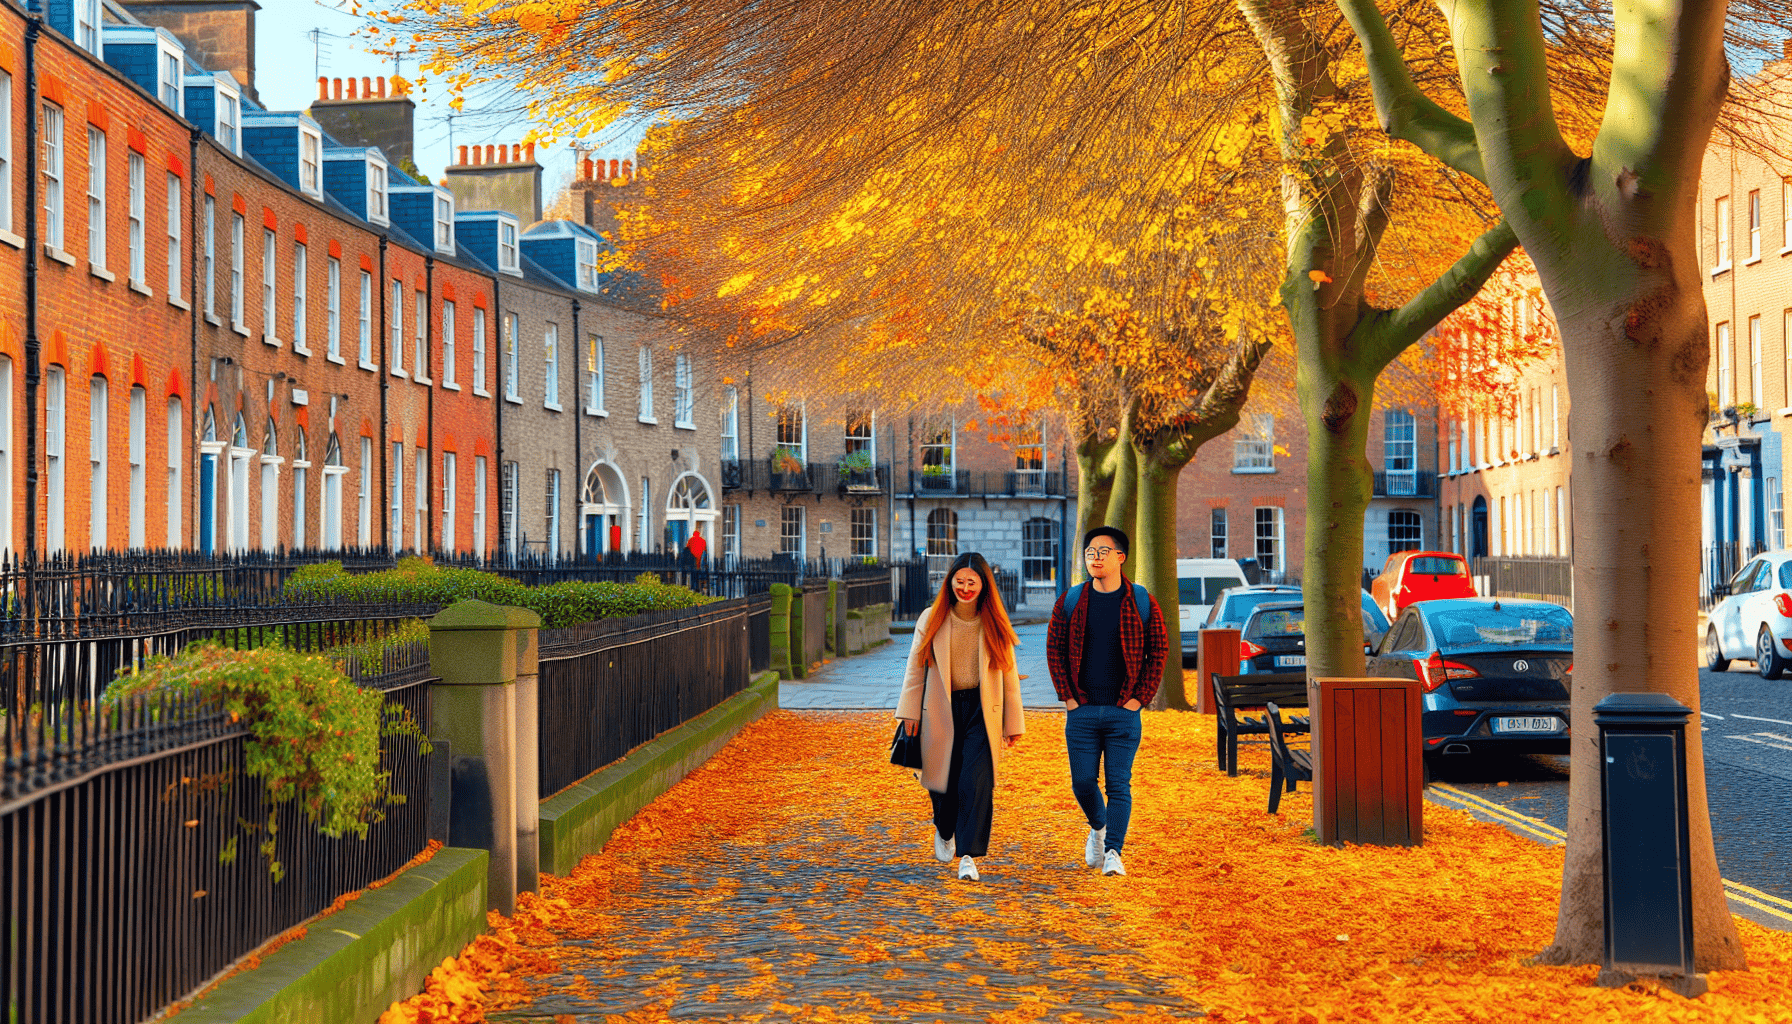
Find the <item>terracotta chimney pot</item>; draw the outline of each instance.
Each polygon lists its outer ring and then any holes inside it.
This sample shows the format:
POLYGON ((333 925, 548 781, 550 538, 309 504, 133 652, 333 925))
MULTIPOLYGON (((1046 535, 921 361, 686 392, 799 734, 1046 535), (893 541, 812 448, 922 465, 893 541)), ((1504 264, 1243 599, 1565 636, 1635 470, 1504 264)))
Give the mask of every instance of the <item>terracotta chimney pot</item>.
POLYGON ((594 171, 593 161, 587 157, 582 160, 580 167, 580 181, 590 181, 593 179, 594 171))
POLYGON ((361 80, 361 96, 364 100, 373 98, 373 92, 370 78, 364 76, 361 80))
POLYGON ((332 78, 333 98, 338 100, 342 99, 342 82, 341 78, 332 78))
POLYGON ((318 99, 323 100, 328 98, 328 78, 321 75, 318 79, 318 99))
POLYGON ((536 158, 535 152, 536 148, 535 143, 528 143, 525 148, 526 158, 527 162, 534 162, 536 158))
POLYGON ((623 160, 622 165, 622 177, 627 181, 632 181, 633 173, 633 160, 623 160))
POLYGON ((494 164, 498 162, 497 155, 497 148, 493 145, 489 144, 485 146, 485 158, 487 164, 494 164))
POLYGON ((468 146, 463 144, 458 147, 458 157, 457 164, 465 166, 468 162, 468 146))
POLYGON ((354 77, 347 78, 347 98, 352 100, 359 98, 357 90, 357 84, 354 77))

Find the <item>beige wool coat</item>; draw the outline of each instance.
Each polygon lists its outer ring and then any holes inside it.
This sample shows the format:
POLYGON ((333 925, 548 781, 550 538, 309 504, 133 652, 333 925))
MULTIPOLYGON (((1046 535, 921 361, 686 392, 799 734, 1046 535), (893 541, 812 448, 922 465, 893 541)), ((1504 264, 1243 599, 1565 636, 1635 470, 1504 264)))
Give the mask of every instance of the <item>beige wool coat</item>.
MULTIPOLYGON (((920 719, 923 756, 922 785, 931 792, 945 792, 954 736, 949 673, 951 664, 950 629, 942 628, 933 639, 931 663, 923 665, 923 643, 933 609, 929 608, 918 617, 896 712, 897 719, 920 719)), ((988 647, 980 642, 978 646, 980 674, 979 690, 992 761, 992 770, 998 774, 1005 735, 1021 735, 1025 732, 1018 668, 997 669, 991 667, 988 647)))

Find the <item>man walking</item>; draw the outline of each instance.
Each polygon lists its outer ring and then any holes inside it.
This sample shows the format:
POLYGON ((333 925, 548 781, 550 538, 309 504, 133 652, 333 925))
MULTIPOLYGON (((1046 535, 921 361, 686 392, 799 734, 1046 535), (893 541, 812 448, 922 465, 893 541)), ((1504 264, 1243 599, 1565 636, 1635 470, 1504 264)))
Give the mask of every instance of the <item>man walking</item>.
POLYGON ((1073 791, 1090 827, 1084 853, 1087 866, 1100 867, 1104 875, 1125 875, 1122 853, 1131 813, 1131 771, 1141 737, 1141 708, 1157 695, 1168 650, 1166 622, 1156 602, 1143 587, 1128 580, 1123 571, 1130 545, 1126 534, 1116 527, 1100 526, 1087 532, 1082 545, 1088 581, 1070 588, 1056 602, 1048 625, 1046 656, 1054 687, 1066 706, 1066 742, 1073 791), (1097 779, 1105 766, 1106 802, 1097 779))

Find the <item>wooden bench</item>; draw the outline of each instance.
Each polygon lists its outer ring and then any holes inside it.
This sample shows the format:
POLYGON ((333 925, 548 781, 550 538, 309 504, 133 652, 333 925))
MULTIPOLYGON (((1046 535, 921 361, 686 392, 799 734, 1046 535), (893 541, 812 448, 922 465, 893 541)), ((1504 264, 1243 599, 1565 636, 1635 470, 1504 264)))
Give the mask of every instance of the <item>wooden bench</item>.
POLYGON ((1313 777, 1311 751, 1304 748, 1290 748, 1287 744, 1281 719, 1281 710, 1275 702, 1266 704, 1266 720, 1269 727, 1272 764, 1268 811, 1272 815, 1277 813, 1284 786, 1287 792, 1296 792, 1296 781, 1311 781, 1313 777))
MULTIPOLYGON (((1243 709, 1261 708, 1271 701, 1281 706, 1305 708, 1307 704, 1307 686, 1305 673, 1288 673, 1233 676, 1212 675, 1212 685, 1216 709, 1217 765, 1231 776, 1237 775, 1237 744, 1239 735, 1269 735, 1269 727, 1264 717, 1242 717, 1237 713, 1243 709)), ((1294 717, 1284 727, 1290 733, 1309 732, 1310 724, 1306 717, 1294 717)))

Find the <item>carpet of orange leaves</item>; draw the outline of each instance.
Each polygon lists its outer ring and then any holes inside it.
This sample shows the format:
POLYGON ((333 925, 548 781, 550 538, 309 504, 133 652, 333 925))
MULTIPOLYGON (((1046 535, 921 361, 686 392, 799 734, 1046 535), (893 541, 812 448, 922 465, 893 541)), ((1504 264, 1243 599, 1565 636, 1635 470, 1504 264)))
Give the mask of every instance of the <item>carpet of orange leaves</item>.
POLYGON ((1327 848, 1313 844, 1306 788, 1266 815, 1267 767, 1262 747, 1246 747, 1237 779, 1214 770, 1212 719, 1182 712, 1147 713, 1126 856, 1130 878, 1103 878, 1081 864, 1084 826, 1067 786, 1061 715, 1029 714, 1027 738, 1004 756, 992 845, 980 883, 962 883, 931 857, 925 795, 908 775, 884 763, 890 725, 885 714, 774 712, 643 811, 566 879, 544 877, 541 896, 524 896, 514 919, 491 915, 492 930, 435 970, 424 993, 387 1011, 380 1024, 461 1024, 486 1020, 623 1021, 681 1019, 889 1020, 963 1015, 988 1020, 1173 1019, 1300 1024, 1349 1021, 1792 1022, 1792 936, 1738 920, 1752 970, 1711 974, 1711 993, 1693 1002, 1643 984, 1610 991, 1592 985, 1596 967, 1534 967, 1526 961, 1551 938, 1563 855, 1459 812, 1426 805, 1427 843, 1419 849, 1327 848), (1137 996, 1078 1003, 1078 987, 1099 978, 1137 996))

